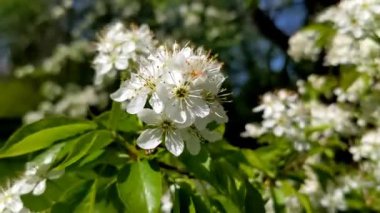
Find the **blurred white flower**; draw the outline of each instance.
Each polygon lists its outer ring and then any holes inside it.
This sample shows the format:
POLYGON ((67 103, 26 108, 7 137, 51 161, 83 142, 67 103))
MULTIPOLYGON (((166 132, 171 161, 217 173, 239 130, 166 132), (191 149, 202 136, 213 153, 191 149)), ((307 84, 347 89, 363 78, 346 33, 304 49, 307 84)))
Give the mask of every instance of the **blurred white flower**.
POLYGON ((52 115, 65 115, 76 118, 86 117, 88 112, 89 107, 95 106, 101 109, 107 104, 107 97, 105 93, 96 89, 96 88, 92 86, 88 86, 81 88, 75 85, 69 85, 60 91, 61 95, 50 101, 44 101, 39 105, 38 110, 29 112, 23 117, 24 123, 31 123, 39 120, 47 116, 52 115))
POLYGON ((354 146, 350 147, 350 151, 353 155, 353 160, 358 161, 362 159, 369 159, 375 161, 379 161, 380 159, 380 129, 378 129, 374 131, 370 131, 363 135, 360 141, 360 143, 354 146))
POLYGON ((5 213, 9 212, 10 213, 14 213, 29 212, 29 210, 25 209, 22 201, 20 197, 22 195, 20 194, 19 194, 17 186, 16 187, 12 187, 5 189, 0 189, 0 212, 4 212, 5 213))
POLYGON ((130 61, 136 62, 139 56, 147 56, 154 47, 156 42, 154 41, 152 33, 147 25, 143 25, 139 27, 131 26, 131 29, 126 29, 122 23, 118 22, 107 28, 100 38, 97 48, 98 53, 93 62, 96 73, 95 78, 95 85, 101 85, 106 77, 113 78, 117 73, 115 72, 125 70, 129 67, 130 61))
POLYGON ((314 30, 304 30, 298 32, 292 36, 289 40, 289 45, 288 54, 297 62, 298 62, 304 59, 315 61, 317 60, 319 55, 321 51, 321 47, 318 45, 318 41, 320 37, 319 32, 314 30))

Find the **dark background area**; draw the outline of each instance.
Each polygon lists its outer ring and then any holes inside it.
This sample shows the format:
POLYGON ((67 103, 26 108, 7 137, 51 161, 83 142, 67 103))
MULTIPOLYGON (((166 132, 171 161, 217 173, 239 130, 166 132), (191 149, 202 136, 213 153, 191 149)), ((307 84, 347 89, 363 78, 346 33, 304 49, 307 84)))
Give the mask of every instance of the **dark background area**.
POLYGON ((75 41, 95 42, 97 32, 109 23, 119 19, 125 23, 148 24, 159 40, 167 40, 183 42, 189 41, 193 44, 202 46, 214 53, 224 64, 224 70, 228 77, 226 87, 232 91, 232 102, 225 105, 230 120, 226 127, 225 137, 236 146, 253 148, 257 145, 254 140, 239 137, 246 123, 260 120, 260 115, 252 114, 252 108, 258 104, 260 95, 268 91, 283 88, 294 88, 297 79, 303 78, 321 66, 304 63, 296 64, 287 56, 288 40, 290 36, 307 23, 322 9, 337 3, 338 0, 209 0, 202 1, 158 0, 76 0, 68 1, 32 0, 3 0, 0 6, 0 142, 4 140, 22 124, 22 117, 25 112, 36 109, 37 105, 43 98, 39 91, 40 84, 48 80, 53 80, 62 85, 69 81, 82 85, 91 84, 93 72, 91 62, 94 53, 81 54, 80 59, 64 58, 60 63, 59 74, 37 74, 20 79, 13 77, 15 70, 27 65, 33 65, 38 70, 44 70, 43 61, 55 54, 59 46, 66 45, 76 51, 70 44, 75 41), (195 16, 196 22, 190 23, 195 16))

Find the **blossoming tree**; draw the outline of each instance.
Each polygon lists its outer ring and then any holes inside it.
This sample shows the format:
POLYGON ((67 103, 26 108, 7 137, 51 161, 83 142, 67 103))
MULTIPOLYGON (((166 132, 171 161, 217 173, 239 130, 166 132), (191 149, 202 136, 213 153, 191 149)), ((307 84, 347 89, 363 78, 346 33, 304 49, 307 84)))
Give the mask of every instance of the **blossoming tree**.
POLYGON ((326 212, 379 211, 379 174, 378 170, 379 142, 378 102, 379 98, 379 40, 380 0, 346 0, 323 11, 315 18, 315 22, 295 34, 290 40, 289 55, 297 62, 311 61, 317 63, 323 63, 325 71, 310 75, 305 81, 301 80, 297 82, 297 91, 281 90, 263 95, 261 104, 252 111, 262 112, 263 122, 247 124, 243 136, 257 138, 262 142, 269 145, 263 149, 279 152, 268 159, 260 158, 270 164, 275 160, 281 162, 271 165, 272 170, 261 169, 260 175, 271 183, 265 188, 267 200, 266 207, 267 212, 279 211, 298 212, 307 211, 326 212))
POLYGON ((222 103, 228 100, 229 93, 221 86, 226 78, 221 70, 223 65, 202 48, 195 49, 188 44, 181 47, 178 43, 168 47, 155 40, 148 26, 133 26, 129 29, 119 22, 108 26, 101 35, 96 46, 97 54, 93 62, 95 71, 93 93, 104 93, 103 89, 111 84, 121 85, 109 96, 113 100, 112 109, 88 120, 82 120, 59 117, 49 117, 22 127, 11 136, 0 151, 0 158, 11 160, 17 159, 27 161, 25 168, 18 171, 15 177, 11 178, 0 194, 0 212, 27 212, 36 211, 61 212, 141 212, 202 211, 250 212, 257 208, 263 209, 263 202, 259 193, 252 184, 247 173, 238 170, 237 166, 250 166, 248 162, 238 159, 226 160, 225 155, 240 156, 241 152, 222 141, 224 126, 228 119, 222 103))
MULTIPOLYGON (((231 101, 231 93, 225 87, 226 76, 220 59, 211 51, 196 47, 192 44, 158 39, 148 25, 137 26, 118 21, 109 24, 99 35, 95 44, 78 39, 68 45, 58 46, 53 54, 37 66, 27 65, 17 68, 14 73, 18 79, 32 75, 61 73, 65 59, 84 61, 88 55, 94 54, 91 60, 94 73, 86 87, 74 82, 61 86, 54 81, 44 82, 41 89, 44 99, 35 111, 31 111, 24 116, 24 125, 12 134, 0 147, 0 213, 26 212, 233 212, 380 212, 380 125, 378 121, 380 98, 379 70, 380 46, 380 0, 342 0, 314 17, 312 23, 294 34, 289 40, 288 54, 297 68, 316 63, 319 70, 296 83, 293 89, 281 89, 263 94, 259 105, 253 107, 253 112, 262 118, 260 122, 247 123, 245 132, 233 134, 258 141, 258 146, 248 149, 234 147, 223 136, 228 119, 224 103, 231 101)), ((225 25, 237 15, 195 2, 179 8, 180 16, 184 19, 183 30, 193 32, 205 17, 212 17, 206 37, 217 38, 219 28, 213 28, 216 24, 225 25)), ((57 20, 69 11, 74 1, 67 0, 49 13, 57 20)), ((164 16, 160 10, 156 19, 164 23, 170 23, 170 15, 164 16)), ((133 14, 133 2, 141 6, 138 1, 132 1, 123 13, 133 14)), ((102 16, 102 11, 98 11, 90 16, 102 16)), ((102 1, 95 1, 104 6, 102 1)))

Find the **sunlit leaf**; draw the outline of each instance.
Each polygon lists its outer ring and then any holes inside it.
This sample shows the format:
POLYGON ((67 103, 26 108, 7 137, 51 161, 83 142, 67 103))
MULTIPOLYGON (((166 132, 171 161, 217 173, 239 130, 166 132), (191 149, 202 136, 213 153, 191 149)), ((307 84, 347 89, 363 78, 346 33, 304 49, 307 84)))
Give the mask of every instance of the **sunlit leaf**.
POLYGON ((145 160, 143 161, 138 161, 129 165, 125 166, 121 171, 118 178, 117 187, 119 195, 126 208, 126 212, 139 212, 143 213, 158 212, 160 205, 160 200, 162 193, 161 173, 153 164, 145 160))
POLYGON ((25 154, 40 150, 45 148, 59 141, 85 132, 91 130, 95 129, 97 127, 94 123, 88 122, 81 123, 76 123, 54 127, 49 128, 38 131, 29 135, 25 137, 21 140, 5 148, 0 151, 0 158, 11 157, 25 154))

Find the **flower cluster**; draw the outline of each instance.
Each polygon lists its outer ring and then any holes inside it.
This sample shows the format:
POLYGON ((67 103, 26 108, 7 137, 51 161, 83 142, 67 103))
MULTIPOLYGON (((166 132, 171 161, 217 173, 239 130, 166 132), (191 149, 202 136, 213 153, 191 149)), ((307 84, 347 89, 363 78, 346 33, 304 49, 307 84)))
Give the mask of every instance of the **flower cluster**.
POLYGON ((272 133, 277 137, 283 137, 288 139, 293 142, 294 148, 299 151, 303 151, 309 149, 312 142, 323 142, 322 138, 326 138, 330 136, 335 132, 345 134, 349 134, 356 131, 355 126, 351 121, 351 116, 350 112, 343 109, 336 104, 326 105, 316 102, 305 103, 300 99, 298 95, 287 90, 280 90, 275 93, 267 93, 263 96, 261 105, 253 109, 254 112, 263 112, 263 120, 260 124, 254 123, 246 124, 246 131, 242 133, 242 137, 259 137, 265 134, 272 133), (311 134, 305 134, 305 130, 315 128, 320 130, 311 134))
POLYGON ((55 171, 51 170, 51 166, 56 156, 58 149, 54 148, 35 160, 27 163, 26 168, 23 175, 15 181, 8 187, 4 189, 0 190, 0 212, 19 213, 26 213, 31 212, 26 208, 25 208, 22 201, 20 197, 23 195, 31 193, 36 196, 43 194, 45 192, 47 179, 52 180, 59 178, 64 174, 64 170, 55 171))
POLYGON ((115 77, 117 73, 116 71, 121 71, 127 69, 130 65, 131 62, 136 61, 139 56, 147 56, 154 47, 155 45, 155 41, 149 28, 146 24, 139 27, 133 26, 129 29, 126 29, 122 23, 118 22, 107 28, 101 36, 97 46, 98 55, 95 58, 93 63, 96 71, 95 80, 95 85, 101 85, 105 79, 115 77))
POLYGON ((380 17, 380 1, 376 0, 343 0, 336 6, 334 6, 322 13, 317 18, 317 22, 332 22, 341 34, 347 34, 351 35, 356 38, 360 38, 369 34, 376 33, 371 30, 379 26, 377 22, 380 17))
POLYGON ((302 60, 303 59, 308 59, 314 61, 316 61, 322 49, 318 44, 318 40, 320 39, 320 34, 318 31, 312 30, 306 30, 298 32, 290 38, 289 43, 289 47, 288 54, 297 62, 302 60))
POLYGON ((127 112, 131 114, 137 114, 142 121, 151 127, 143 132, 137 140, 137 144, 144 149, 153 149, 163 142, 171 153, 177 156, 183 152, 185 144, 191 154, 197 154, 200 149, 200 142, 205 139, 209 141, 219 140, 221 136, 215 131, 208 130, 207 125, 213 122, 221 124, 227 122, 227 116, 221 104, 226 98, 226 94, 223 94, 222 84, 225 78, 221 71, 221 64, 207 54, 201 49, 195 50, 187 46, 181 49, 176 43, 172 48, 162 47, 151 53, 148 58, 139 62, 139 68, 136 72, 132 72, 130 79, 123 82, 119 90, 112 94, 111 98, 118 102, 122 102, 127 112))
MULTIPOLYGON (((261 104, 253 110, 264 114, 262 123, 246 124, 246 131, 241 135, 257 138, 275 147, 280 143, 283 147, 285 142, 289 142, 297 152, 289 151, 292 160, 287 162, 284 170, 284 174, 301 172, 306 178, 298 182, 291 178, 284 180, 276 180, 276 188, 283 187, 286 192, 283 199, 287 210, 293 212, 302 212, 302 199, 298 196, 303 195, 308 198, 313 209, 323 212, 355 211, 365 206, 378 212, 378 201, 380 177, 379 151, 380 145, 380 125, 379 118, 380 90, 379 76, 380 61, 379 26, 380 14, 380 0, 343 0, 335 6, 331 7, 320 14, 316 19, 317 25, 309 26, 292 36, 289 42, 289 55, 297 62, 305 59, 315 61, 323 58, 326 75, 310 75, 306 81, 302 80, 297 81, 298 94, 282 90, 264 95, 261 104), (352 204, 353 200, 363 206, 358 208, 352 204), (289 187, 298 193, 289 192, 289 187), (332 73, 328 66, 334 66, 332 73)), ((266 208, 272 211, 275 199, 269 197, 266 208)))
POLYGON ((61 115, 63 114, 71 117, 78 118, 82 118, 87 116, 88 111, 89 107, 94 107, 103 108, 107 103, 107 96, 105 92, 99 91, 93 86, 87 86, 83 88, 73 84, 68 85, 64 88, 52 82, 46 82, 42 87, 42 93, 48 100, 41 102, 36 111, 32 111, 27 113, 24 117, 24 123, 31 123, 39 120, 50 115, 61 115))
POLYGON ((380 46, 377 41, 380 16, 380 1, 376 0, 345 0, 340 2, 337 6, 333 6, 323 12, 317 17, 316 21, 321 24, 331 23, 334 29, 328 28, 319 32, 318 27, 303 30, 292 36, 289 43, 290 47, 288 52, 297 62, 301 59, 317 60, 317 57, 322 48, 325 48, 327 53, 324 60, 325 64, 334 66, 339 65, 358 65, 358 71, 370 73, 373 75, 378 75, 377 71, 380 65, 379 56, 380 46), (335 33, 325 33, 323 32, 335 30, 335 33), (324 40, 331 40, 327 43, 320 42, 324 40))

